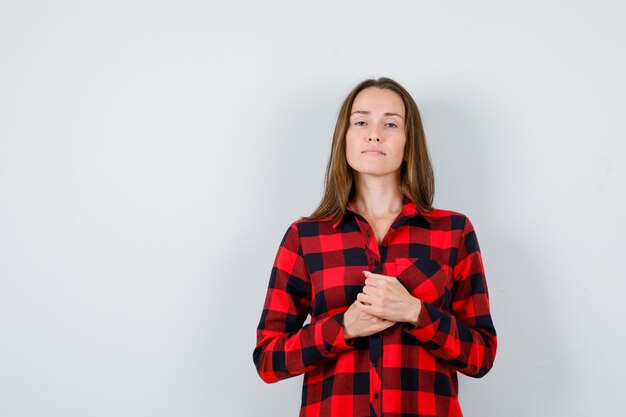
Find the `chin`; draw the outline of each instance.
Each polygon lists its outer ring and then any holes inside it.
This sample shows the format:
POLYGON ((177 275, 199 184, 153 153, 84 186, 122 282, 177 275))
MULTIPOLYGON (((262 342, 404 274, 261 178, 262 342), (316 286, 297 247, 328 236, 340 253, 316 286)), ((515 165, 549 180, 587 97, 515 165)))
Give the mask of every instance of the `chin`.
POLYGON ((395 170, 375 169, 362 169, 364 170, 355 169, 354 171, 359 174, 362 175, 378 176, 382 176, 391 175, 395 173, 395 170))
POLYGON ((387 163, 390 161, 366 161, 358 160, 352 164, 350 159, 348 159, 348 165, 352 168, 355 173, 357 172, 361 174, 370 175, 374 175, 379 176, 392 174, 400 168, 400 163, 397 167, 391 166, 387 163))

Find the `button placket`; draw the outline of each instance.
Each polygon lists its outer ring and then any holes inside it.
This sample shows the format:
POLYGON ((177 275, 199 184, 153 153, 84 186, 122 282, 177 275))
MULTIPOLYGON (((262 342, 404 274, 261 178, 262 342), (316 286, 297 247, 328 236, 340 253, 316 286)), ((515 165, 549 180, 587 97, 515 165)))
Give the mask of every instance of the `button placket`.
MULTIPOLYGON (((382 391, 382 356, 383 346, 382 333, 377 333, 368 337, 370 355, 370 401, 371 409, 378 417, 381 413, 382 407, 381 389, 382 391)), ((377 273, 381 273, 382 269, 379 246, 375 239, 375 236, 371 227, 364 218, 357 218, 359 226, 363 234, 366 252, 368 252, 368 263, 372 272, 377 273)), ((385 237, 381 243, 387 242, 385 237)))
MULTIPOLYGON (((376 269, 380 264, 380 254, 379 250, 378 245, 375 240, 375 236, 372 229, 370 224, 362 217, 357 217, 357 223, 363 235, 365 248, 366 253, 368 253, 368 264, 371 269, 376 269)), ((371 272, 380 273, 380 271, 374 270, 371 272)))

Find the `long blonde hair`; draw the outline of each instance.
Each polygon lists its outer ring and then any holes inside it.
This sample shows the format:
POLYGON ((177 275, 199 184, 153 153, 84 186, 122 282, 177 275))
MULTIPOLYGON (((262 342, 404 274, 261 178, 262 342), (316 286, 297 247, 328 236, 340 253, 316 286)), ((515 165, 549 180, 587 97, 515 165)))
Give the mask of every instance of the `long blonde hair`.
POLYGON ((355 86, 345 99, 339 112, 333 136, 331 153, 326 170, 323 196, 318 206, 310 216, 303 216, 302 219, 313 220, 330 217, 336 220, 345 213, 345 208, 348 201, 354 196, 355 190, 353 172, 347 161, 346 154, 346 133, 348 129, 351 109, 354 101, 359 92, 367 88, 373 87, 390 90, 398 94, 402 98, 405 108, 405 131, 406 135, 405 158, 401 165, 401 191, 405 197, 411 199, 420 210, 430 213, 433 209, 434 187, 434 174, 426 143, 422 122, 417 105, 407 90, 394 80, 384 77, 376 79, 367 79, 355 86))

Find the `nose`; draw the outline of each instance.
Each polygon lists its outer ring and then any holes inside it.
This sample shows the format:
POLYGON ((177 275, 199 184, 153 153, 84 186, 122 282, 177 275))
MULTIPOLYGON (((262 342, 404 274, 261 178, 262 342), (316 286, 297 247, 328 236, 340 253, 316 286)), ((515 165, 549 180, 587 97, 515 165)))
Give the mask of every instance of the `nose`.
POLYGON ((379 133, 379 128, 377 124, 373 124, 368 136, 368 141, 372 141, 374 140, 380 142, 381 138, 380 131, 379 133))

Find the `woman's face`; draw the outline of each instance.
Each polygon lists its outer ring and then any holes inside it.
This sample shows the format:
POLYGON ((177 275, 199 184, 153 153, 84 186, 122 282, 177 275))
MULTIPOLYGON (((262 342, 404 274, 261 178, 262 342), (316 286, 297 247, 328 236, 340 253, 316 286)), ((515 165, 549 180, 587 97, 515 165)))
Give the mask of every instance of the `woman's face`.
POLYGON ((405 108, 401 97, 396 93, 390 90, 371 87, 363 90, 356 96, 352 106, 346 138, 346 156, 348 164, 358 173, 379 176, 393 174, 401 168, 406 140, 405 127, 405 108))

